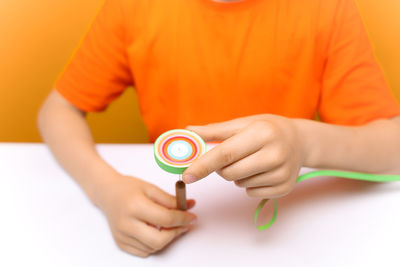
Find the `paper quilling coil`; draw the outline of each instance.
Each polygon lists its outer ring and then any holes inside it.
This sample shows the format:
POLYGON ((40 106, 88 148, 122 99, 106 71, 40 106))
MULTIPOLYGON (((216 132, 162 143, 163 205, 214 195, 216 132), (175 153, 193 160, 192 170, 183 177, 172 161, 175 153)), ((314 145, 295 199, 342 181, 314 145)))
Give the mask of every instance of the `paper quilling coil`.
POLYGON ((168 131, 159 136, 155 142, 154 147, 154 154, 156 162, 165 171, 176 174, 182 174, 190 164, 206 152, 206 144, 199 135, 191 131, 182 129, 177 129, 168 131))

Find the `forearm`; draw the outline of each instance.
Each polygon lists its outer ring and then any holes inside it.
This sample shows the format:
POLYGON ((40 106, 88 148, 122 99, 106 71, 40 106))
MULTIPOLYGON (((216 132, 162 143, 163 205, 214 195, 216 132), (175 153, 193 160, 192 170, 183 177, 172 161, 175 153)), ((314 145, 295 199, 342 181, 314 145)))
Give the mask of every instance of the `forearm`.
POLYGON ((304 166, 314 168, 339 169, 353 171, 388 174, 400 173, 400 123, 398 118, 390 120, 378 120, 362 126, 352 127, 339 126, 313 121, 296 119, 295 124, 298 130, 304 145, 305 157, 304 166))
POLYGON ((106 185, 115 172, 111 167, 102 160, 95 149, 93 140, 88 126, 85 120, 85 114, 71 105, 56 92, 52 92, 42 107, 39 114, 38 121, 40 132, 44 140, 48 145, 57 160, 64 169, 74 178, 87 194, 92 201, 96 203, 96 192, 101 185, 106 185))

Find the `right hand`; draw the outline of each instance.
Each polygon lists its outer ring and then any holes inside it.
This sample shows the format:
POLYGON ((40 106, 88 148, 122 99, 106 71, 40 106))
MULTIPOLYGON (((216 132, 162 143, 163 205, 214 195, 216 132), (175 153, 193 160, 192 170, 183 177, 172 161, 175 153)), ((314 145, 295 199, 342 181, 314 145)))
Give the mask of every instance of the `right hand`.
MULTIPOLYGON (((103 211, 106 216, 116 244, 123 250, 131 254, 141 257, 146 257, 162 249, 179 236, 189 230, 191 225, 195 222, 196 216, 191 212, 177 210, 176 205, 176 198, 153 185, 137 178, 127 176, 117 175, 111 184, 104 186, 99 190, 96 203, 103 211)), ((194 200, 188 200, 187 203, 188 208, 192 208, 195 204, 194 200)))

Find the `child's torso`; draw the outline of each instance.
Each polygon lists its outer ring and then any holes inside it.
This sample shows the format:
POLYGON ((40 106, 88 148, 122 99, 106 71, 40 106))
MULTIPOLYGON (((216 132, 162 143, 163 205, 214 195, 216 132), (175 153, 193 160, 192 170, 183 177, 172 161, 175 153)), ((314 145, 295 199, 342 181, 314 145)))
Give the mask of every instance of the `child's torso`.
POLYGON ((323 71, 327 38, 322 28, 319 0, 298 1, 284 0, 250 0, 233 3, 216 3, 209 0, 135 0, 125 7, 128 46, 127 51, 143 117, 151 131, 156 135, 167 129, 184 127, 188 124, 202 124, 260 113, 272 113, 292 117, 313 118, 319 101, 321 77, 323 71))

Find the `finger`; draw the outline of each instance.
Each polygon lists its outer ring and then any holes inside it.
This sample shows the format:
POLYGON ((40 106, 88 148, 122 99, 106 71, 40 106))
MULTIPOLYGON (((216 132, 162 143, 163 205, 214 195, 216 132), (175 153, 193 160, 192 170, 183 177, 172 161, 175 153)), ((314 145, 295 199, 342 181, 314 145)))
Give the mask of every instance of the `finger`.
POLYGON ((184 233, 190 229, 187 227, 180 227, 169 229, 163 229, 159 230, 151 226, 146 225, 145 223, 141 223, 140 231, 138 231, 137 236, 139 240, 156 251, 160 250, 163 248, 173 240, 184 233))
POLYGON ((260 150, 229 165, 217 171, 217 173, 225 179, 229 181, 234 181, 254 176, 258 174, 265 173, 277 168, 284 163, 281 156, 277 155, 273 149, 269 149, 268 147, 265 147, 260 150))
POLYGON ((276 186, 256 187, 252 187, 246 188, 246 192, 248 196, 256 198, 263 198, 268 199, 281 197, 286 195, 290 193, 293 187, 290 183, 284 183, 276 186))
POLYGON ((145 204, 144 202, 145 208, 142 213, 138 214, 139 219, 145 222, 155 225, 169 228, 182 226, 187 225, 194 222, 197 217, 192 213, 185 211, 178 210, 174 209, 168 209, 154 202, 149 199, 145 199, 145 204))
POLYGON ((115 234, 115 239, 119 242, 123 244, 128 245, 132 247, 134 247, 142 251, 147 253, 151 253, 154 252, 154 249, 148 246, 141 242, 135 237, 130 233, 127 232, 127 233, 120 231, 119 233, 115 234))
POLYGON ((176 197, 172 195, 171 195, 166 192, 155 186, 149 186, 151 187, 147 188, 145 192, 146 196, 155 202, 167 208, 172 209, 176 209, 176 197))
POLYGON ((150 254, 150 253, 143 251, 139 249, 128 244, 122 242, 118 242, 117 244, 120 249, 130 254, 144 258, 148 257, 150 254))
POLYGON ((235 184, 240 187, 254 187, 271 186, 275 186, 283 183, 287 181, 288 181, 290 174, 287 168, 277 168, 268 172, 260 173, 244 179, 237 180, 236 179, 235 184))
POLYGON ((207 176, 213 172, 233 163, 255 152, 261 148, 263 144, 259 135, 254 128, 249 129, 239 133, 226 140, 209 151, 191 164, 185 171, 183 175, 183 179, 185 183, 191 183, 199 180, 207 176))
POLYGON ((263 115, 256 115, 240 118, 235 119, 228 121, 218 123, 214 123, 201 126, 187 126, 186 129, 193 131, 203 138, 205 142, 214 141, 220 141, 225 140, 229 138, 253 122, 259 120, 263 118, 263 115))
POLYGON ((195 206, 196 202, 194 199, 190 199, 188 200, 187 201, 187 209, 191 209, 195 206))
MULTIPOLYGON (((155 186, 150 186, 152 187, 147 188, 145 192, 146 196, 155 202, 169 209, 177 209, 177 204, 176 197, 172 195, 171 195, 166 192, 155 186)), ((189 199, 188 201, 187 199, 187 205, 188 209, 190 209, 195 205, 195 201, 193 199, 189 199)))
POLYGON ((221 141, 229 138, 239 131, 241 129, 240 124, 237 124, 233 121, 226 121, 228 122, 214 123, 202 126, 189 126, 185 128, 196 133, 206 142, 215 141, 221 141))

